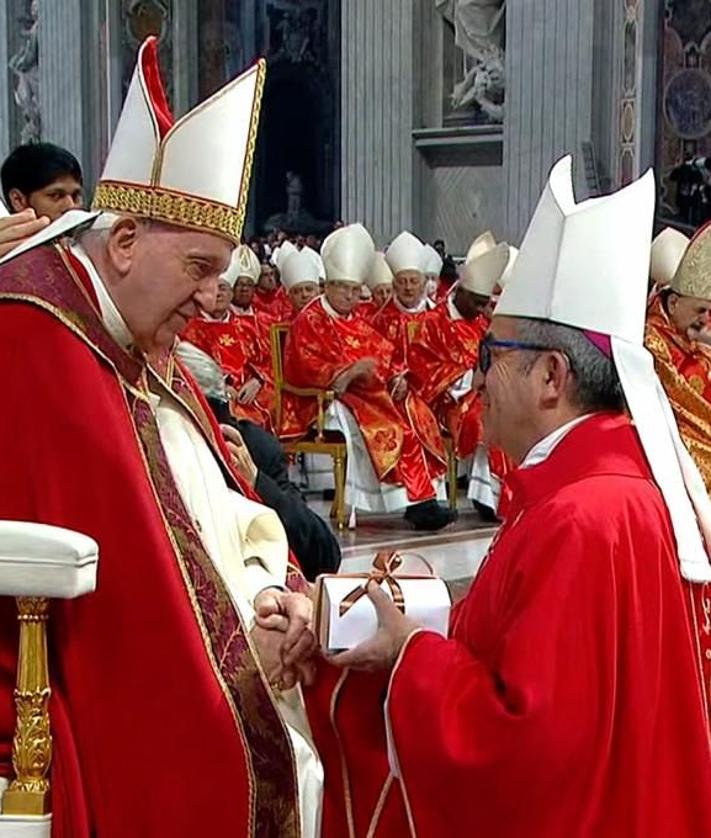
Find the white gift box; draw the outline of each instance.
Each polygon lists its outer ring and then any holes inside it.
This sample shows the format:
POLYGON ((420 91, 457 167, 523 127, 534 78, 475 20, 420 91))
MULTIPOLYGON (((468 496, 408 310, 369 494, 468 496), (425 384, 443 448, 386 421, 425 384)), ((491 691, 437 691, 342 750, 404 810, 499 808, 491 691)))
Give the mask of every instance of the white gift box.
MULTIPOLYGON (((333 575, 328 574, 318 577, 317 584, 316 632, 321 646, 328 653, 352 648, 367 640, 376 633, 378 622, 374 605, 367 595, 363 594, 344 611, 342 604, 345 600, 352 599, 355 591, 362 591, 371 577, 367 574, 353 574, 333 575)), ((380 588, 393 599, 393 582, 401 594, 406 616, 424 628, 434 631, 446 637, 448 633, 451 597, 444 581, 436 577, 392 574, 391 581, 386 580, 380 581, 380 588)))

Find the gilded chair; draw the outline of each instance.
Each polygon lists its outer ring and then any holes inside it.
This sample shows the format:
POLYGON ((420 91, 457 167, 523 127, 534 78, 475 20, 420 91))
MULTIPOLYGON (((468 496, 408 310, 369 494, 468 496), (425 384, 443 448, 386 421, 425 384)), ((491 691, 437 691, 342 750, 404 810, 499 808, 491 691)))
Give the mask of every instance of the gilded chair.
POLYGON ((0 787, 0 838, 22 835, 28 838, 49 838, 51 830, 51 806, 49 773, 52 751, 49 710, 50 688, 47 648, 47 626, 50 598, 71 599, 95 591, 98 556, 98 545, 89 537, 66 529, 27 522, 3 521, 0 525, 0 596, 15 598, 19 624, 19 645, 15 695, 16 721, 12 753, 14 775, 6 789, 0 787))
POLYGON ((330 432, 325 429, 326 413, 336 397, 334 391, 317 388, 294 387, 285 380, 283 368, 283 350, 289 327, 283 324, 272 325, 270 334, 275 394, 275 416, 277 430, 282 426, 283 397, 285 393, 316 401, 317 415, 314 427, 306 438, 297 440, 287 440, 282 442, 282 447, 287 454, 324 454, 332 458, 335 493, 330 515, 336 522, 339 529, 346 527, 345 490, 347 455, 346 443, 342 435, 337 432, 330 432))

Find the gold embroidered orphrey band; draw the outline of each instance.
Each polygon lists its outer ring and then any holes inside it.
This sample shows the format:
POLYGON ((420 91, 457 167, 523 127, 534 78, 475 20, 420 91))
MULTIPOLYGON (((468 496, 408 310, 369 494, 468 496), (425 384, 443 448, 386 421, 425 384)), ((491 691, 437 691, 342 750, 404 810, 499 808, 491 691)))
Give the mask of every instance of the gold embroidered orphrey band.
POLYGON ((245 215, 245 206, 234 207, 155 187, 147 187, 103 180, 96 188, 92 209, 140 216, 201 231, 214 232, 227 238, 236 243, 240 241, 245 215))

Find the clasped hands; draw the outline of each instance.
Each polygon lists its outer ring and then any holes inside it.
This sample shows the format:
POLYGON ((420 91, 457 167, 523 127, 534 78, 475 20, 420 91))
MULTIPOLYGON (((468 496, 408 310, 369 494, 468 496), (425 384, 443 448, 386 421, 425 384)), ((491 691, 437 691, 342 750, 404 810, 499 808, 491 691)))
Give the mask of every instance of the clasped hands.
MULTIPOLYGON (((318 650, 318 644, 313 631, 313 604, 309 596, 269 588, 259 593, 255 600, 256 624, 251 633, 270 683, 282 690, 290 689, 298 683, 312 684, 315 676, 315 656, 318 650)), ((373 603, 378 617, 378 629, 375 635, 356 648, 326 657, 333 666, 371 672, 392 669, 407 638, 420 627, 415 622, 403 615, 376 583, 369 582, 366 593, 373 603)))
MULTIPOLYGON (((366 357, 357 361, 337 376, 331 385, 334 392, 338 395, 344 394, 355 381, 362 381, 366 383, 372 380, 375 375, 378 364, 377 359, 370 357, 366 357)), ((401 401, 406 397, 408 389, 406 373, 400 373, 392 378, 390 382, 390 391, 392 398, 396 401, 401 401)))
POLYGON ((279 690, 288 690, 300 683, 310 685, 313 681, 315 670, 314 656, 317 650, 317 643, 313 628, 313 603, 307 595, 274 588, 268 588, 258 593, 254 600, 255 624, 251 634, 269 682, 279 690))

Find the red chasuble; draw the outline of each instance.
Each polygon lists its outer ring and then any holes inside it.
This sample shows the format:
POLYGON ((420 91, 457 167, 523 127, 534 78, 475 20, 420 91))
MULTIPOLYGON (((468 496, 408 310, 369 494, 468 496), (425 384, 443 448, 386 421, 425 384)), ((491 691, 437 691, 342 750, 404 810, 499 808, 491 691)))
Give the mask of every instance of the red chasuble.
MULTIPOLYGON (((475 371, 478 363, 479 343, 488 330, 490 320, 482 314, 473 321, 451 318, 446 301, 427 314, 420 320, 409 345, 409 378, 415 391, 431 407, 441 426, 452 438, 458 459, 465 459, 473 455, 483 438, 481 397, 478 391, 472 390, 456 402, 449 393, 450 388, 469 371, 475 371)), ((501 449, 493 449, 488 454, 490 471, 503 483, 506 477, 515 467, 514 463, 501 449)), ((503 518, 508 506, 508 490, 504 488, 499 506, 499 513, 503 518)))
MULTIPOLYGON (((440 433, 434 416, 421 399, 410 393, 401 405, 394 404, 387 388, 388 383, 399 370, 393 363, 393 347, 359 316, 331 317, 318 297, 306 306, 293 321, 285 346, 284 369, 286 379, 295 386, 329 388, 337 376, 362 358, 373 357, 378 363, 374 378, 370 382, 357 381, 339 398, 355 415, 379 481, 405 486, 409 499, 416 502, 435 497, 431 481, 444 473, 446 460, 440 433)), ((315 420, 315 402, 296 398, 285 404, 283 435, 295 436, 304 435, 315 420)))
POLYGON ((235 308, 232 313, 235 334, 246 358, 244 381, 255 378, 260 381, 261 387, 253 403, 246 405, 233 401, 231 410, 236 417, 249 419, 270 431, 273 430, 274 403, 275 397, 271 355, 270 328, 277 320, 262 311, 252 311, 248 312, 235 308))
MULTIPOLYGON (((296 776, 289 739, 241 620, 182 503, 162 446, 146 388, 166 386, 138 359, 118 346, 106 331, 91 300, 88 283, 56 248, 38 248, 0 267, 0 334, 5 410, 0 411, 0 517, 63 526, 87 533, 100 544, 97 592, 72 602, 53 601, 49 626, 54 748, 52 767, 54 838, 126 838, 130 836, 294 836, 299 834, 296 776)), ((0 769, 7 776, 14 723, 13 701, 18 635, 13 601, 0 602, 0 769)), ((175 366, 170 386, 202 429, 232 486, 239 486, 216 427, 175 366)))
POLYGON ((404 648, 392 676, 387 706, 405 792, 418 837, 545 838, 665 838, 711 835, 711 755, 691 631, 669 517, 634 431, 626 418, 602 413, 575 427, 542 464, 512 474, 513 501, 509 517, 465 599, 454 610, 449 641, 427 631, 414 634, 404 648))

